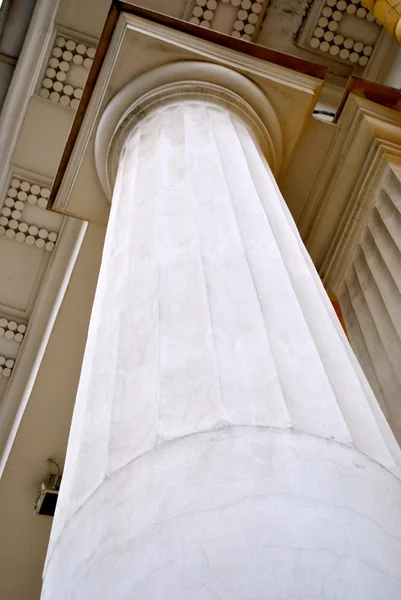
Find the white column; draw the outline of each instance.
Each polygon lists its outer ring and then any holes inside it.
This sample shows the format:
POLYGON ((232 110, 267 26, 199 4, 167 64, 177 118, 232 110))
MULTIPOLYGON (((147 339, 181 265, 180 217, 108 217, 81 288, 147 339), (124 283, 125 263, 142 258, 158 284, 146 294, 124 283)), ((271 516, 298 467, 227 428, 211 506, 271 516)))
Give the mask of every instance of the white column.
POLYGON ((127 140, 119 170, 70 439, 65 473, 46 566, 42 599, 239 600, 285 599, 366 600, 398 600, 401 596, 401 486, 398 474, 399 450, 343 334, 272 175, 245 121, 218 104, 189 98, 155 108, 137 123, 127 140))

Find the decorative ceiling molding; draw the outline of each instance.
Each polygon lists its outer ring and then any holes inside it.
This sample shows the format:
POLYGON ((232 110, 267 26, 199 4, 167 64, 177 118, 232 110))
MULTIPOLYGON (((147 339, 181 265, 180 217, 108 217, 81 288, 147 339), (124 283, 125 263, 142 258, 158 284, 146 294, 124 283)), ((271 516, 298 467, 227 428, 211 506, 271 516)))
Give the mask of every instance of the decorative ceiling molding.
POLYGON ((380 34, 381 28, 377 23, 374 16, 357 0, 323 0, 323 2, 315 2, 304 26, 298 45, 306 50, 313 52, 331 59, 364 69, 368 64, 380 34))
MULTIPOLYGON (((14 167, 8 178, 8 183, 0 197, 0 234, 3 238, 2 252, 4 257, 0 274, 1 298, 6 291, 7 305, 0 305, 0 377, 10 378, 17 367, 16 363, 19 356, 34 302, 49 263, 49 255, 54 251, 64 217, 46 212, 51 183, 48 179, 14 167), (21 255, 17 251, 18 242, 32 248, 32 264, 27 254, 21 255), (32 265, 32 277, 29 281, 23 276, 24 266, 21 261, 32 265), (22 311, 20 294, 30 299, 22 311), (8 290, 10 284, 8 272, 18 284, 11 287, 13 291, 8 290), (38 260, 37 254, 42 255, 38 260)), ((7 392, 7 388, 0 386, 0 397, 7 392)))
POLYGON ((25 323, 19 323, 13 320, 9 320, 5 317, 0 317, 0 337, 5 336, 5 338, 10 340, 14 340, 18 343, 22 343, 27 327, 25 323))
POLYGON ((232 37, 239 38, 246 41, 255 41, 264 18, 268 4, 268 0, 188 0, 184 9, 183 18, 193 24, 230 34, 232 37))
MULTIPOLYGON (((26 323, 17 318, 11 317, 2 309, 0 312, 0 377, 10 378, 15 365, 16 360, 20 350, 20 346, 24 339, 27 328, 26 323)), ((4 391, 0 385, 0 400, 4 391)))
POLYGON ((20 347, 20 344, 23 342, 27 328, 27 325, 18 319, 11 318, 7 315, 0 313, 0 376, 7 378, 11 376, 20 347))
POLYGON ((76 110, 82 95, 84 86, 96 52, 96 40, 62 28, 58 28, 53 33, 52 45, 49 57, 38 90, 40 97, 76 110))
POLYGON ((14 359, 8 358, 5 357, 0 355, 0 375, 7 378, 10 377, 15 363, 14 359))
POLYGON ((1 203, 0 230, 0 235, 4 235, 11 240, 42 248, 49 252, 53 252, 58 235, 58 231, 50 231, 45 227, 40 227, 40 212, 46 209, 50 193, 50 189, 35 182, 29 181, 17 172, 14 172, 11 176, 10 183, 5 197, 1 203), (32 215, 35 219, 36 223, 28 223, 32 215), (29 207, 35 207, 33 210, 29 207))

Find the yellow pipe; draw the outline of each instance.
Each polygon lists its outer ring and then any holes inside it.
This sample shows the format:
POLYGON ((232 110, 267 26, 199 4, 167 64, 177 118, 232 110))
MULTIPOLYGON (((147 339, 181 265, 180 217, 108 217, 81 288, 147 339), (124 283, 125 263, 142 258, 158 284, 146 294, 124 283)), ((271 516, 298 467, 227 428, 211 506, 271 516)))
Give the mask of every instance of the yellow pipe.
POLYGON ((396 39, 401 44, 401 0, 361 0, 361 2, 375 17, 396 39))

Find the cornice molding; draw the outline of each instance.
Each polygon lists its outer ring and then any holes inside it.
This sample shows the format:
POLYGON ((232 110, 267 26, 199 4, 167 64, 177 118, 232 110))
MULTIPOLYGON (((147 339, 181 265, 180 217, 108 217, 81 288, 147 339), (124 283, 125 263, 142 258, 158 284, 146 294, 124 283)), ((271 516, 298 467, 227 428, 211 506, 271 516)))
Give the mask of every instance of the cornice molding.
POLYGON ((207 3, 194 0, 187 0, 182 17, 185 20, 208 29, 214 29, 216 19, 219 25, 219 30, 235 38, 250 41, 256 41, 267 10, 268 4, 267 0, 209 0, 207 3), (218 18, 218 13, 225 8, 226 19, 224 19, 225 28, 222 28, 222 20, 218 18))
POLYGON ((313 52, 327 59, 342 63, 353 69, 353 72, 362 72, 371 61, 377 45, 381 39, 380 30, 374 16, 356 0, 316 0, 312 4, 310 12, 303 27, 299 40, 298 45, 306 50, 313 52))
POLYGON ((274 172, 280 172, 283 145, 280 124, 273 108, 266 97, 257 86, 244 76, 223 66, 204 62, 186 61, 181 63, 174 63, 157 68, 136 79, 121 90, 104 111, 98 126, 95 141, 95 158, 98 175, 106 195, 111 198, 120 155, 125 141, 130 132, 137 122, 158 106, 178 102, 184 99, 196 100, 222 105, 246 122, 254 134, 262 151, 274 172))

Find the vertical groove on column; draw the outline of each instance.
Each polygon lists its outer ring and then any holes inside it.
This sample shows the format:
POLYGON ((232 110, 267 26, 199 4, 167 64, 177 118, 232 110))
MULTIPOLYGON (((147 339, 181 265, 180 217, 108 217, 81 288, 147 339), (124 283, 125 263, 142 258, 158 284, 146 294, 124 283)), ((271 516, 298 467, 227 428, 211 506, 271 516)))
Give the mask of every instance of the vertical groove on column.
POLYGON ((209 290, 205 277, 200 236, 205 233, 206 222, 199 228, 196 217, 197 204, 194 198, 193 186, 197 179, 207 177, 207 172, 192 174, 188 154, 188 147, 194 146, 198 158, 203 149, 200 120, 193 136, 188 129, 188 122, 196 118, 195 109, 180 105, 169 107, 161 111, 157 117, 161 123, 161 138, 158 143, 163 145, 163 158, 161 166, 161 182, 159 194, 160 228, 159 246, 160 250, 160 282, 159 299, 161 315, 161 403, 159 423, 159 432, 162 439, 170 439, 217 426, 225 420, 222 409, 221 390, 214 340, 214 325, 211 320, 209 290))
POLYGON ((323 435, 343 440, 350 439, 320 357, 312 340, 286 267, 277 244, 277 231, 273 232, 269 220, 263 210, 260 198, 250 175, 245 179, 242 174, 250 169, 236 130, 229 116, 224 115, 224 131, 219 129, 217 122, 213 122, 211 129, 215 137, 221 161, 225 169, 230 168, 229 190, 232 208, 256 291, 259 298, 266 329, 270 332, 270 342, 275 363, 279 373, 291 419, 295 427, 319 435, 323 435), (238 164, 233 163, 233 159, 226 147, 232 148, 234 156, 238 158, 238 164), (231 139, 227 140, 227 131, 232 131, 231 139), (291 376, 287 369, 290 361, 291 367, 291 376), (244 208, 249 206, 247 215, 244 208))
MULTIPOLYGON (((246 182, 249 178, 244 177, 247 170, 247 163, 237 164, 232 159, 237 156, 237 135, 233 136, 232 123, 220 113, 216 114, 213 110, 207 109, 207 117, 214 149, 216 164, 219 165, 226 192, 227 211, 232 221, 232 225, 239 243, 241 253, 244 258, 244 265, 247 271, 257 305, 262 327, 265 334, 266 349, 268 353, 267 367, 274 366, 274 377, 276 381, 276 390, 266 396, 269 400, 266 404, 267 413, 265 423, 280 426, 289 426, 293 422, 288 410, 286 387, 280 374, 280 365, 273 351, 264 313, 263 303, 255 279, 251 263, 249 258, 239 222, 240 220, 234 206, 233 190, 229 182, 239 168, 246 182), (219 127, 221 118, 224 122, 224 148, 222 153, 218 138, 219 127), (228 154, 230 165, 226 164, 224 153, 228 154), (273 411, 277 414, 277 422, 273 415, 273 411), (272 403, 272 397, 276 401, 272 403)), ((242 198, 242 218, 246 219, 250 216, 247 204, 252 200, 248 197, 245 203, 242 198)), ((271 379, 267 384, 271 387, 271 379)))
MULTIPOLYGON (((353 440, 357 447, 386 464, 391 465, 396 454, 396 449, 390 435, 384 433, 387 429, 383 417, 377 409, 377 404, 371 392, 355 369, 351 368, 348 350, 344 348, 345 341, 339 335, 327 310, 323 310, 321 299, 316 291, 317 283, 313 275, 305 276, 305 270, 298 267, 296 258, 298 253, 289 249, 297 237, 285 234, 278 237, 279 225, 276 221, 274 208, 269 203, 267 189, 274 187, 268 174, 267 165, 263 168, 257 149, 248 141, 247 135, 241 136, 245 153, 266 214, 271 221, 272 229, 280 246, 280 251, 289 273, 290 277, 320 356, 324 358, 325 368, 353 440), (328 324, 323 330, 322 323, 328 324), (373 397, 367 402, 369 394, 373 397)), ((294 232, 290 224, 286 223, 285 227, 294 232)), ((279 199, 274 196, 273 202, 278 203, 279 199)))
POLYGON ((196 188, 195 184, 198 179, 203 177, 203 173, 195 171, 190 150, 191 148, 191 130, 189 122, 191 117, 186 110, 183 111, 184 127, 185 165, 186 165, 188 182, 190 191, 189 196, 193 213, 193 217, 196 224, 196 238, 198 255, 202 273, 202 284, 206 300, 207 309, 207 316, 210 328, 210 333, 213 349, 213 357, 214 367, 218 384, 220 405, 216 419, 224 423, 230 421, 224 408, 223 395, 223 388, 220 371, 215 332, 215 327, 211 307, 211 302, 210 291, 207 280, 205 262, 202 250, 202 243, 200 238, 201 224, 199 220, 198 200, 196 196, 196 188))
MULTIPOLYGON (((198 145, 188 144, 192 178, 197 206, 202 258, 210 301, 210 310, 215 329, 217 357, 220 373, 225 411, 229 422, 289 427, 289 419, 275 362, 269 350, 269 342, 262 315, 260 304, 244 252, 243 246, 232 211, 230 192, 217 149, 210 120, 210 113, 218 114, 218 119, 222 118, 222 111, 200 106, 192 109, 198 116, 198 121, 187 119, 188 139, 198 139, 198 145)), ((229 142, 227 138, 227 152, 229 142)))
POLYGON ((158 129, 147 127, 147 123, 143 121, 128 143, 126 160, 129 167, 124 170, 126 192, 122 191, 115 200, 123 205, 120 224, 120 251, 125 255, 125 285, 120 304, 116 304, 122 325, 117 342, 117 365, 113 391, 109 400, 114 406, 110 425, 108 473, 114 471, 154 445, 157 439, 158 373, 158 299, 157 189, 159 151, 152 152, 157 147, 158 129))
MULTIPOLYGON (((109 456, 109 439, 113 408, 112 398, 118 362, 118 335, 122 325, 120 317, 115 308, 122 300, 126 283, 126 267, 128 259, 127 254, 122 250, 126 245, 128 234, 126 230, 119 227, 122 219, 127 219, 125 203, 118 202, 112 208, 97 289, 104 289, 94 303, 91 322, 96 331, 88 333, 88 344, 85 350, 85 357, 77 397, 83 397, 87 402, 85 412, 83 433, 77 455, 84 464, 91 464, 90 472, 86 473, 84 469, 77 469, 73 484, 79 495, 90 493, 100 484, 106 473, 109 456), (108 347, 108 354, 103 350, 108 347)), ((119 188, 122 196, 129 194, 130 188, 121 176, 119 188)), ((78 504, 83 501, 80 497, 78 504)))
MULTIPOLYGON (((121 321, 110 294, 103 293, 96 296, 92 311, 84 357, 72 422, 63 481, 63 492, 58 501, 57 511, 58 517, 52 529, 50 543, 54 545, 64 525, 102 482, 105 476, 108 458, 108 444, 111 415, 113 407, 108 391, 112 380, 110 370, 118 355, 112 353, 112 343, 115 338, 115 331, 119 328, 121 321), (107 356, 104 352, 105 343, 111 352, 107 356), (104 320, 104 313, 109 316, 104 320)), ((114 295, 121 285, 122 279, 116 276, 116 270, 105 257, 111 255, 120 242, 118 226, 125 209, 123 203, 116 202, 112 207, 105 242, 102 265, 97 284, 97 290, 113 289, 114 295)), ((117 196, 119 190, 124 190, 123 172, 126 157, 122 158, 115 188, 117 196)))

